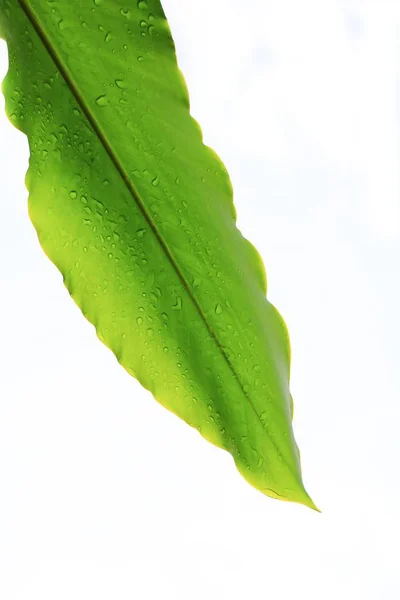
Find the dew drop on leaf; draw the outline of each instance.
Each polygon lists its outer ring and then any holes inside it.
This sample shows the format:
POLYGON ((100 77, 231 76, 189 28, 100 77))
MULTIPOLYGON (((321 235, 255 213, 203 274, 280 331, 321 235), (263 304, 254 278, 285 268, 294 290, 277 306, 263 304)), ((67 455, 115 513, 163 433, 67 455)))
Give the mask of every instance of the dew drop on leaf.
POLYGON ((177 297, 176 302, 176 304, 171 307, 175 310, 181 310, 182 306, 182 299, 181 297, 177 297))
POLYGON ((222 314, 223 310, 221 305, 219 304, 217 304, 215 308, 215 313, 218 315, 222 314))
POLYGON ((96 98, 96 104, 101 107, 103 107, 107 105, 108 104, 108 100, 106 95, 102 95, 96 98))

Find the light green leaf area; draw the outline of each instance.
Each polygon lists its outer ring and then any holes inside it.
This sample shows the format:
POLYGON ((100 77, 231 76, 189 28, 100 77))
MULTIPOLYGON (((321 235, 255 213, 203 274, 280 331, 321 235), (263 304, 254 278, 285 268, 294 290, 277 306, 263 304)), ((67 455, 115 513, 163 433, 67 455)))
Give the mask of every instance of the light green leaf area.
POLYGON ((7 113, 12 123, 28 136, 31 155, 28 174, 29 213, 44 251, 61 272, 71 296, 123 367, 163 405, 199 431, 207 440, 231 453, 239 471, 249 483, 271 497, 298 502, 316 508, 302 485, 299 455, 293 434, 289 375, 290 353, 287 329, 278 311, 267 301, 265 270, 259 254, 237 229, 230 179, 217 155, 203 143, 200 127, 190 115, 188 93, 176 61, 174 43, 159 0, 0 0, 0 34, 8 43, 10 67, 3 85, 7 113))

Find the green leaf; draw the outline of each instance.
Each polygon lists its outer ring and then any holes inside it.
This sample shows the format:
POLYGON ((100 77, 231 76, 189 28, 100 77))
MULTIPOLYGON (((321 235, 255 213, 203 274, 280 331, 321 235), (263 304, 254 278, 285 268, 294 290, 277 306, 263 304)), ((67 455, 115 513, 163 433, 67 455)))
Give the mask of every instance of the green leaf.
POLYGON ((104 343, 111 349, 123 367, 154 395, 155 399, 196 429, 209 441, 231 453, 238 469, 248 482, 269 496, 315 506, 302 485, 299 455, 293 434, 289 375, 290 353, 287 330, 281 316, 267 300, 265 270, 259 254, 237 229, 231 184, 226 169, 214 152, 203 144, 200 128, 190 115, 187 89, 176 62, 174 44, 159 0, 0 0, 0 33, 8 43, 10 68, 3 85, 7 113, 12 123, 28 136, 31 154, 27 180, 30 216, 44 251, 62 273, 69 292, 104 343))

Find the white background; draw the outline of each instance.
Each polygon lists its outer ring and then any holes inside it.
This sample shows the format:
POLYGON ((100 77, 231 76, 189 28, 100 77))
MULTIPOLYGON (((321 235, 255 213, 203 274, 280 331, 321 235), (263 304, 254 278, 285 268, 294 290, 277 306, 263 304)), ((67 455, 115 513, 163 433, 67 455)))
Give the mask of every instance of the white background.
MULTIPOLYGON (((221 154, 234 184, 239 229, 259 248, 267 268, 270 298, 287 320, 292 342, 292 390, 295 401, 295 431, 301 452, 306 487, 323 513, 270 499, 248 486, 237 472, 229 455, 205 442, 199 434, 165 410, 121 368, 68 295, 59 273, 44 255, 28 217, 24 181, 28 155, 26 139, 0 114, 0 368, 0 596, 6 600, 154 600, 229 600, 261 598, 319 600, 400 599, 400 438, 399 434, 400 248, 399 146, 400 140, 400 2, 357 0, 163 0, 192 100, 192 113, 202 126, 206 143, 221 154)), ((0 76, 7 71, 6 46, 0 43, 0 76)))

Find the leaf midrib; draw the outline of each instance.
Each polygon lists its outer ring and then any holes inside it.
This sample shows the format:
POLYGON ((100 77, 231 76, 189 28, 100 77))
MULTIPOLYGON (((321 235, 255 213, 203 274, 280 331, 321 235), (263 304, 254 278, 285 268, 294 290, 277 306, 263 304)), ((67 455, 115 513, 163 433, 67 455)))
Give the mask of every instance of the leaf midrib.
POLYGON ((208 320, 173 255, 147 210, 145 205, 135 188, 129 176, 125 171, 116 153, 86 102, 72 76, 56 50, 51 43, 50 39, 33 9, 26 0, 17 0, 21 7, 63 78, 99 140, 134 200, 135 200, 142 214, 170 262, 183 286, 205 325, 210 335, 213 339, 237 382, 241 391, 251 407, 261 425, 265 430, 276 451, 282 458, 290 472, 294 475, 291 465, 287 462, 270 433, 265 423, 261 418, 253 402, 245 390, 236 371, 208 320))

